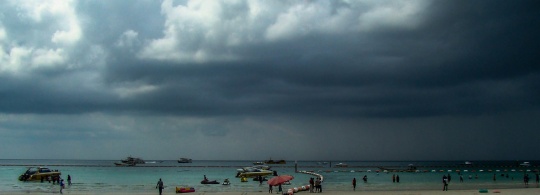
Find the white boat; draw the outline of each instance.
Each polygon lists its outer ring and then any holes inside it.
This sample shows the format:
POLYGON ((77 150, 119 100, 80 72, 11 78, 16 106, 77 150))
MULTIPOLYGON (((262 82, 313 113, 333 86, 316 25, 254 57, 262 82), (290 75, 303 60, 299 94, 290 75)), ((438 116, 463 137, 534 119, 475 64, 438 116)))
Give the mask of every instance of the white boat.
POLYGON ((334 166, 335 167, 348 167, 348 165, 344 163, 339 163, 334 166))
POLYGON ((530 162, 524 162, 520 164, 520 166, 529 167, 530 166, 530 162))

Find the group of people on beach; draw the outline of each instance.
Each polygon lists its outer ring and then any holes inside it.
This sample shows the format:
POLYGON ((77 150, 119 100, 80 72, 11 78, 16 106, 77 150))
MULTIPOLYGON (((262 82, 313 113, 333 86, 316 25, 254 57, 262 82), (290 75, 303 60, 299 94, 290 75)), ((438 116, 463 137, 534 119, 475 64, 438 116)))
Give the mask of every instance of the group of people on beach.
POLYGON ((322 182, 320 178, 318 176, 316 180, 314 178, 310 178, 309 182, 310 186, 310 193, 315 193, 313 192, 317 193, 315 192, 321 193, 322 191, 322 182))
MULTIPOLYGON (((47 177, 48 178, 42 177, 41 178, 41 182, 43 183, 45 179, 50 183, 51 183, 51 180, 53 185, 57 185, 55 184, 58 183, 60 187, 60 189, 59 193, 62 194, 63 194, 63 190, 65 187, 64 180, 58 175, 56 176, 52 176, 51 178, 47 177)), ((72 185, 72 180, 71 175, 68 175, 67 177, 68 185, 72 185)))
MULTIPOLYGON (((528 186, 529 180, 530 179, 528 174, 525 174, 523 180, 524 178, 524 182, 525 186, 529 187, 528 186)), ((536 184, 539 185, 540 181, 540 175, 538 173, 534 174, 536 175, 536 184)))

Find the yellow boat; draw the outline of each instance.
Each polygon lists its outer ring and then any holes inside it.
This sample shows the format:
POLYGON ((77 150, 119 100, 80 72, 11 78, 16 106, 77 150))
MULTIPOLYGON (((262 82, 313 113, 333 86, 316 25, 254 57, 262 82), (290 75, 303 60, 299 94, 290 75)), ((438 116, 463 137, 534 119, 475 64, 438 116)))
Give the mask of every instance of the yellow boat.
POLYGON ((50 170, 49 168, 41 167, 30 167, 26 172, 21 175, 20 175, 18 179, 21 181, 28 181, 53 179, 53 178, 58 177, 61 175, 61 172, 57 171, 50 170))

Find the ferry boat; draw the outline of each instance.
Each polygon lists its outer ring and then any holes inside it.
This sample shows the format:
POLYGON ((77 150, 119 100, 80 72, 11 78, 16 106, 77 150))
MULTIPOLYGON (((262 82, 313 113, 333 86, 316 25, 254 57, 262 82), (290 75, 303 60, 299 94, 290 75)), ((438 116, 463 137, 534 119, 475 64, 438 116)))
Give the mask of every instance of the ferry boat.
POLYGON ((41 167, 30 167, 26 172, 21 175, 20 175, 18 179, 21 181, 30 181, 41 180, 52 179, 61 175, 61 172, 57 171, 50 170, 49 168, 41 167))
POLYGON ((192 163, 192 159, 188 158, 180 158, 178 161, 178 163, 192 163))

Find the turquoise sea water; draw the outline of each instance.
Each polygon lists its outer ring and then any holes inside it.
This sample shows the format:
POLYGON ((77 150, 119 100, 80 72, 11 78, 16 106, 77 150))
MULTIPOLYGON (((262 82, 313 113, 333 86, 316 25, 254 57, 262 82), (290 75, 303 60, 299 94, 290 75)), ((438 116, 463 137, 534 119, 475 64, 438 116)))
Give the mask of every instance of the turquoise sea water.
MULTIPOLYGON (((61 171, 64 181, 70 174, 73 179, 73 185, 66 188, 64 192, 76 191, 96 194, 113 191, 124 192, 156 192, 155 185, 160 178, 164 181, 166 193, 174 193, 175 187, 192 186, 199 192, 209 192, 230 191, 249 192, 268 191, 268 184, 259 185, 259 181, 240 182, 240 178, 235 178, 237 168, 252 166, 252 161, 200 161, 194 160, 193 163, 181 164, 174 161, 159 161, 147 160, 148 164, 141 164, 134 167, 118 167, 114 165, 115 160, 0 160, 0 192, 57 192, 59 187, 50 183, 30 182, 22 182, 17 180, 18 176, 29 167, 42 166, 61 171), (217 180, 222 183, 224 179, 229 178, 232 184, 228 186, 218 185, 200 184, 204 174, 211 180, 217 180)), ((330 167, 340 162, 333 162, 326 164, 315 161, 297 161, 297 171, 311 171, 324 175, 323 190, 352 191, 351 180, 357 178, 357 191, 395 190, 442 189, 442 176, 450 174, 452 179, 448 189, 479 189, 524 188, 523 179, 524 174, 528 174, 530 178, 529 187, 539 187, 536 183, 537 166, 540 162, 530 161, 533 166, 527 167, 519 166, 519 162, 513 161, 487 161, 475 162, 474 166, 462 166, 463 162, 451 161, 379 161, 339 161, 350 165, 344 168, 330 167), (409 163, 417 167, 418 172, 400 172, 408 168, 409 163), (394 174, 399 175, 400 183, 391 182, 394 174), (388 173, 381 171, 380 167, 391 169, 388 173), (362 181, 363 175, 368 177, 367 184, 362 181), (463 175, 464 183, 459 181, 459 174, 463 175)), ((270 165, 279 174, 289 174, 295 177, 290 186, 283 186, 284 190, 308 184, 309 178, 314 176, 295 172, 295 161, 289 161, 283 165, 270 165)))

